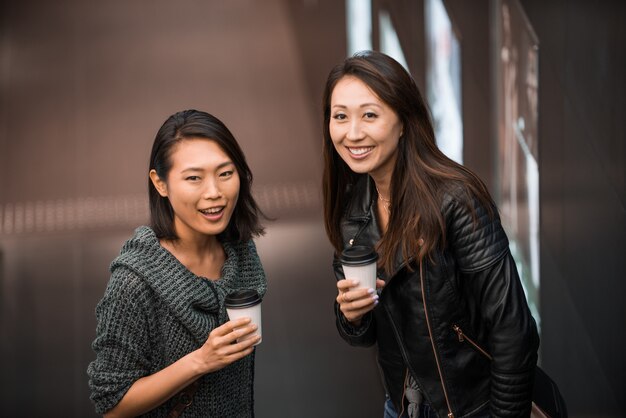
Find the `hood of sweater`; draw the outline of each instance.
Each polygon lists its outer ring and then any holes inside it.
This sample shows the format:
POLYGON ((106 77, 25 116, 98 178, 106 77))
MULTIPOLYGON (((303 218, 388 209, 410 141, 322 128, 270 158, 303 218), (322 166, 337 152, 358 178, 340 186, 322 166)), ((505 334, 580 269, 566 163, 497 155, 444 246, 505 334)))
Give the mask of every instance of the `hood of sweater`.
POLYGON ((225 297, 232 291, 240 289, 254 289, 263 297, 266 290, 265 275, 252 240, 246 243, 222 242, 226 257, 219 280, 211 280, 195 275, 167 250, 162 247, 153 230, 145 225, 136 229, 134 236, 125 243, 120 254, 112 263, 110 267, 111 273, 120 268, 131 270, 145 282, 163 304, 167 305, 172 313, 189 329, 200 342, 204 342, 207 337, 206 331, 210 320, 207 314, 218 315, 220 324, 227 320, 224 304, 225 297))

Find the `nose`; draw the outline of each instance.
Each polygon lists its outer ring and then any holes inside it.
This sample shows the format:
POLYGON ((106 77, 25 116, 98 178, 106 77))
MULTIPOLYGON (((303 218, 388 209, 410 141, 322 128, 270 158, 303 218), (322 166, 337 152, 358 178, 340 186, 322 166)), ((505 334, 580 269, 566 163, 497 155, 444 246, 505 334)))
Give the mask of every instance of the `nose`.
POLYGON ((361 121, 357 119, 354 119, 350 122, 348 130, 346 134, 346 139, 347 139, 351 141, 358 141, 364 138, 364 135, 362 130, 361 121))
POLYGON ((213 200, 218 199, 222 197, 222 193, 220 188, 218 182, 212 179, 208 179, 206 183, 202 197, 207 200, 213 200))

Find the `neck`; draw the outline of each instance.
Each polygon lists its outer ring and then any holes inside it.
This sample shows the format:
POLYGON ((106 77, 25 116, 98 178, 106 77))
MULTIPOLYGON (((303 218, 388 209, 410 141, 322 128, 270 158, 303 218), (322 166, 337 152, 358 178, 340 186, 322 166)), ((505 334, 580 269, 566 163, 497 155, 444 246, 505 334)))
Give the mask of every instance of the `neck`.
POLYGON ((390 176, 386 176, 378 178, 372 175, 379 198, 384 201, 389 202, 391 199, 391 183, 390 176))
POLYGON ((202 239, 189 240, 182 237, 175 241, 161 241, 161 245, 171 253, 188 269, 196 275, 214 280, 219 279, 225 258, 224 250, 216 236, 203 236, 202 239))
POLYGON ((189 259, 201 260, 211 255, 221 251, 221 245, 216 236, 190 232, 191 231, 181 231, 177 228, 178 239, 174 241, 166 241, 162 242, 169 250, 173 250, 179 255, 189 259))
POLYGON ((374 180, 379 196, 386 201, 391 201, 391 179, 396 163, 398 150, 396 148, 395 152, 385 161, 381 165, 369 172, 370 177, 374 180))

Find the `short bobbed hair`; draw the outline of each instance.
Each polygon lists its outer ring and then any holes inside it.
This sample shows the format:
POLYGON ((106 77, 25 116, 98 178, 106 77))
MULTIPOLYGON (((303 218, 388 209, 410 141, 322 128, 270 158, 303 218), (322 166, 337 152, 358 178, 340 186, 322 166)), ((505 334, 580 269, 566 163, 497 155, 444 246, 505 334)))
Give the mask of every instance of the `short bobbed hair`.
MULTIPOLYGON (((247 241, 253 237, 262 235, 264 231, 259 219, 263 215, 253 197, 251 191, 253 176, 245 158, 244 154, 236 140, 227 127, 216 117, 208 113, 192 109, 178 112, 169 117, 160 128, 156 135, 152 148, 149 165, 149 171, 154 169, 159 177, 166 182, 172 166, 171 156, 174 147, 183 140, 202 138, 216 142, 233 162, 240 178, 240 187, 238 200, 227 228, 220 234, 220 238, 231 241, 247 241)), ((174 211, 168 198, 160 195, 150 179, 148 179, 150 215, 150 225, 159 239, 174 240, 178 239, 174 226, 174 211)))

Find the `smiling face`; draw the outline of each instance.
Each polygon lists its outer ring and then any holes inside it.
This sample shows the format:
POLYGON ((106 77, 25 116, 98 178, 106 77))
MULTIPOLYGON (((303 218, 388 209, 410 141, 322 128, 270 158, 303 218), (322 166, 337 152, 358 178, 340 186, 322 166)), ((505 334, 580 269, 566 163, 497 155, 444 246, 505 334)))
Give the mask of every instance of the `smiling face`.
POLYGON ((170 155, 171 167, 166 179, 159 178, 155 170, 151 170, 150 177, 160 195, 168 198, 174 212, 174 226, 177 236, 181 239, 202 239, 208 235, 215 236, 223 232, 228 225, 238 200, 240 184, 239 175, 231 159, 215 141, 203 138, 192 138, 183 140, 173 147, 170 155))
POLYGON ((390 178, 396 159, 399 139, 402 134, 402 124, 396 112, 379 98, 364 82, 353 76, 344 76, 337 83, 331 94, 329 131, 335 149, 351 170, 357 173, 369 173, 376 181, 390 178))

